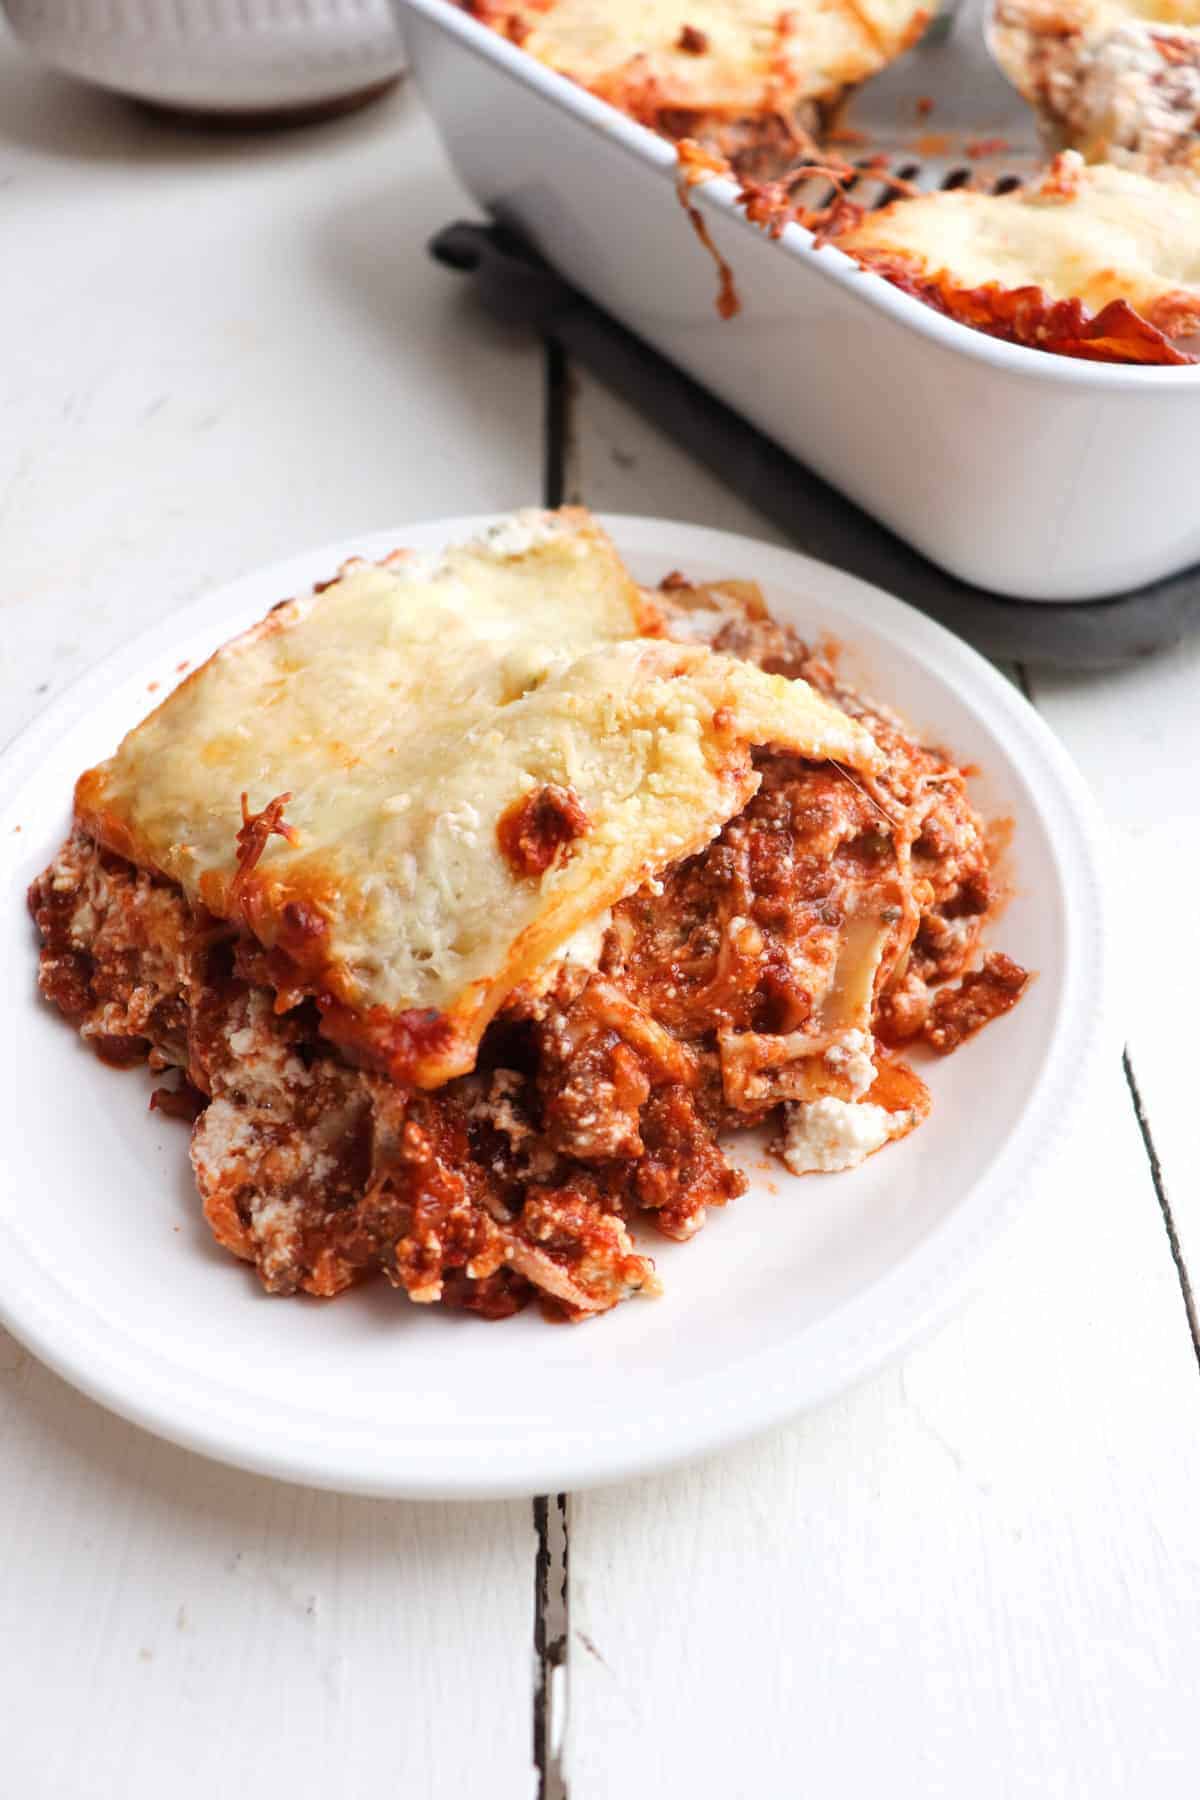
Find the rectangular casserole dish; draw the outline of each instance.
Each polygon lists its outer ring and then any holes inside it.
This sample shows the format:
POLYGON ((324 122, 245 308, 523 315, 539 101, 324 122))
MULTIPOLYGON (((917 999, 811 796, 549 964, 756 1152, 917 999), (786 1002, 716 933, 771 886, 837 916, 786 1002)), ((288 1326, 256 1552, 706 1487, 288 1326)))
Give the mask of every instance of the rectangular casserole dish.
POLYGON ((983 589, 1026 600, 1085 601, 1138 588, 1200 561, 1200 509, 1194 501, 1200 424, 1200 368, 1124 367, 1070 360, 992 339, 939 315, 794 224, 772 241, 737 211, 734 183, 717 179, 691 191, 717 249, 731 267, 742 310, 729 321, 716 315, 717 273, 676 199, 674 147, 528 56, 446 0, 397 0, 415 77, 462 181, 490 215, 518 229, 563 275, 660 352, 942 567, 983 589))

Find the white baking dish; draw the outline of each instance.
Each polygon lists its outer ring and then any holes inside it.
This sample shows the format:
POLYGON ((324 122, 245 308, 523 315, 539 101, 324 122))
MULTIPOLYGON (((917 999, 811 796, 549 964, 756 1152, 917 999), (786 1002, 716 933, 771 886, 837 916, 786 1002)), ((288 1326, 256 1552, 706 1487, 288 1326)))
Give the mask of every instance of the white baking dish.
POLYGON ((674 196, 675 152, 669 144, 543 66, 445 0, 396 0, 414 74, 464 183, 487 211, 521 230, 563 275, 700 382, 935 561, 980 588, 1035 601, 1087 600, 1136 588, 1200 560, 1200 367, 1144 369, 1078 362, 999 342, 942 317, 793 225, 773 242, 736 211, 733 184, 717 180, 693 191, 714 242, 733 270, 743 309, 729 322, 715 314, 716 274, 674 196))

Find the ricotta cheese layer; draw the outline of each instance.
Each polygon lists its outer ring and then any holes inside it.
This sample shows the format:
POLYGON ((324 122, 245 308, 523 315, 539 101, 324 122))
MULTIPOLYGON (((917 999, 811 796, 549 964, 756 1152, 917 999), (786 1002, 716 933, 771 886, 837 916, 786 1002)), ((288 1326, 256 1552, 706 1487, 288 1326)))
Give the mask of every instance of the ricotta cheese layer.
POLYGON ((781 1146, 782 1158, 791 1172, 798 1175, 813 1172, 836 1172, 855 1168, 892 1138, 905 1134, 911 1122, 908 1112, 892 1113, 868 1101, 849 1102, 825 1095, 819 1099, 787 1106, 781 1146))

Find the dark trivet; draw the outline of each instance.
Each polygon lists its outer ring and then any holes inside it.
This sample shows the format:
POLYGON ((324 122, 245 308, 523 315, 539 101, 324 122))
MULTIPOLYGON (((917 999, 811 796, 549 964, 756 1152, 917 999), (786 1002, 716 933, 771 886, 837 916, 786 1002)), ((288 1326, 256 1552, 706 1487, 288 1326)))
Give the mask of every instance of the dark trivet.
POLYGON ((514 233, 501 226, 462 222, 445 227, 431 240, 431 254, 448 267, 472 274, 487 310, 508 323, 529 325, 551 340, 678 442, 807 553, 898 595, 997 658, 1081 669, 1118 666, 1172 646, 1200 624, 1200 567, 1113 599, 1065 604, 1015 601, 975 588, 942 570, 789 455, 570 286, 514 233))

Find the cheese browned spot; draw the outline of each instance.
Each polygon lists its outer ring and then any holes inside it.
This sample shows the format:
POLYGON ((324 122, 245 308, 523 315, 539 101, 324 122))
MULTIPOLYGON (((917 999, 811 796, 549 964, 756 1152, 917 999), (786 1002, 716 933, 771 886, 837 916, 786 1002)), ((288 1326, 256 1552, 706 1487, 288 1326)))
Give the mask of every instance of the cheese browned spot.
POLYGON ((590 822, 586 812, 573 790, 551 783, 534 790, 515 801, 502 813, 497 825, 497 835, 502 854, 518 877, 535 878, 544 874, 567 847, 587 830, 590 822))

